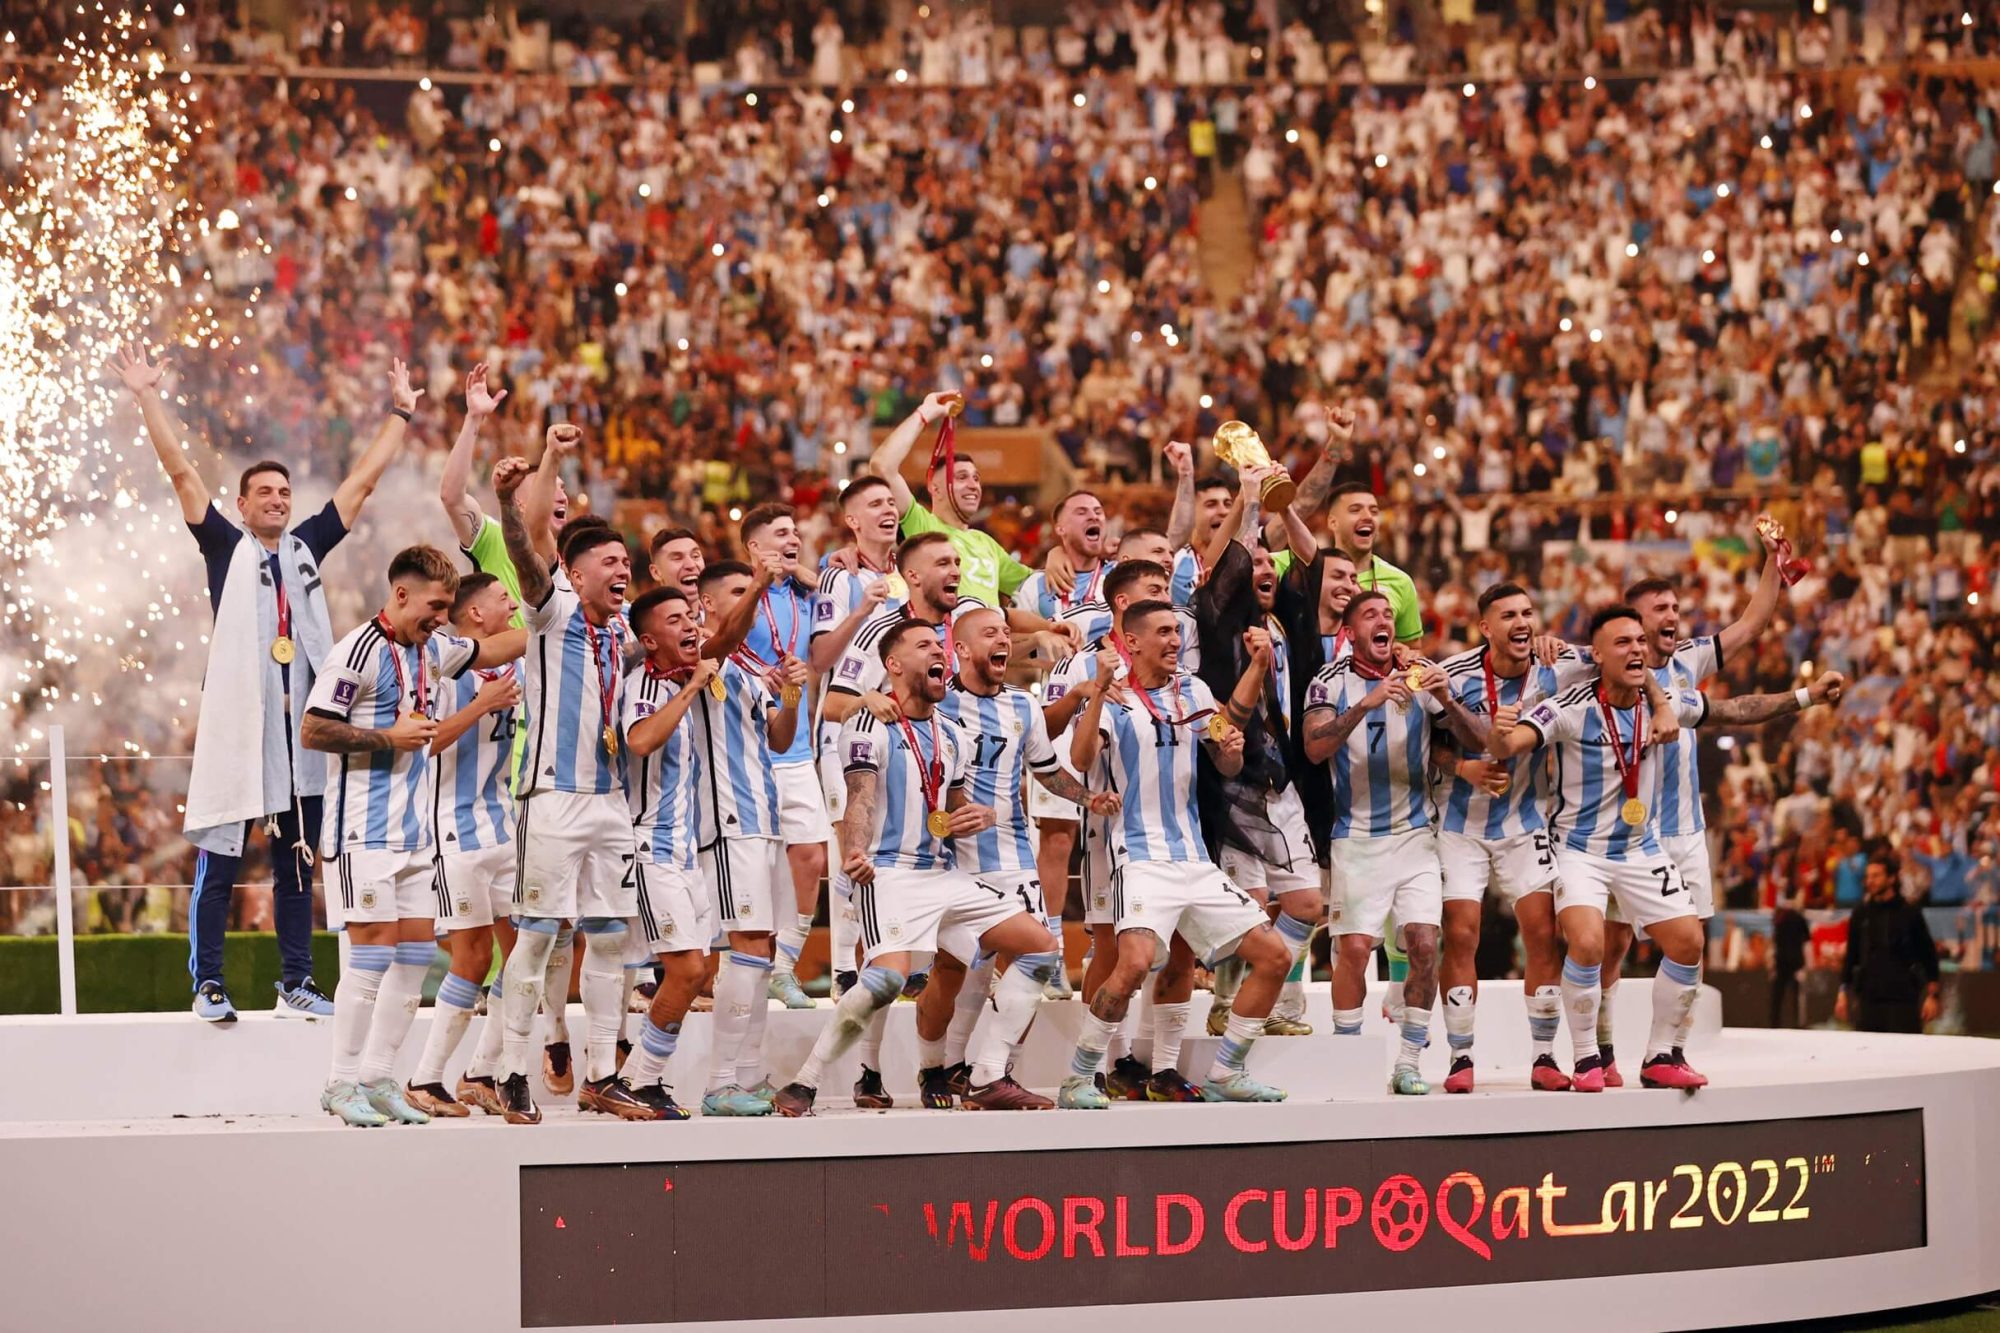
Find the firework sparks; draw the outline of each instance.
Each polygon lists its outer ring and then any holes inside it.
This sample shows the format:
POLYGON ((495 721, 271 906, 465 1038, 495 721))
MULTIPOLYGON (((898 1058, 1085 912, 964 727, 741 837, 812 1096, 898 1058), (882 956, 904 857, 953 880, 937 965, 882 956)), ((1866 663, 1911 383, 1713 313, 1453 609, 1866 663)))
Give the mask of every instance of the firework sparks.
MULTIPOLYGON (((98 7, 96 33, 66 40, 60 58, 37 71, 0 76, 0 95, 16 150, 0 167, 0 583, 0 697, 28 719, 69 706, 101 707, 124 687, 152 681, 161 662, 198 645, 205 631, 177 623, 183 613, 154 555, 181 525, 147 449, 103 371, 116 348, 146 339, 170 317, 177 340, 192 348, 213 337, 216 321, 173 265, 173 254, 192 252, 193 229, 207 226, 180 188, 196 125, 193 114, 198 91, 146 47, 146 18, 98 7)), ((40 728, 15 727, 17 752, 42 738, 40 728)))

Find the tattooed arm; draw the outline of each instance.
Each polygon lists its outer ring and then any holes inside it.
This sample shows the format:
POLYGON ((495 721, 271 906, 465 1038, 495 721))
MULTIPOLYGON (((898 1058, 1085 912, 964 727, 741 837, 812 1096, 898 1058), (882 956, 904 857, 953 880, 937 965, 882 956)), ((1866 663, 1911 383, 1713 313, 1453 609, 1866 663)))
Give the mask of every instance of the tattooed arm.
POLYGON ((866 848, 874 826, 880 774, 874 769, 856 767, 846 771, 846 805, 838 830, 843 870, 854 883, 872 884, 875 872, 866 848))
POLYGON ((1313 763, 1325 763, 1344 745, 1353 731, 1370 712, 1396 698, 1399 692, 1407 699, 1407 683, 1399 676, 1393 675, 1383 679, 1358 702, 1344 711, 1338 712, 1329 707, 1314 709, 1306 718, 1303 741, 1306 758, 1313 763))
MULTIPOLYGON (((1750 726, 1802 711, 1805 706, 1794 692, 1734 696, 1720 700, 1709 700, 1706 713, 1701 722, 1702 726, 1750 726)), ((1837 704, 1844 688, 1844 677, 1835 671, 1821 675, 1805 688, 1811 704, 1837 704)))
POLYGON ((495 485, 498 496, 503 538, 520 586, 522 603, 528 608, 538 608, 546 603, 553 589, 550 567, 546 557, 538 551, 519 507, 514 501, 514 491, 525 477, 525 461, 504 460, 495 470, 495 485))
POLYGON ((414 713, 402 715, 391 728, 379 730, 359 727, 321 713, 307 712, 301 725, 300 742, 304 748, 330 753, 363 753, 390 750, 410 750, 429 745, 437 730, 437 722, 421 714, 414 713))

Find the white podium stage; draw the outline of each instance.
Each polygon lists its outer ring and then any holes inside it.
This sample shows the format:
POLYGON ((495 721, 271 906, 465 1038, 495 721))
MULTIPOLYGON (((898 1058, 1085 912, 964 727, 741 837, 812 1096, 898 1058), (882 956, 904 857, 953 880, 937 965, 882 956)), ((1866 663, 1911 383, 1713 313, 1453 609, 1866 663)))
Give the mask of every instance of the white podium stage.
MULTIPOLYGON (((881 1329, 1037 1327, 1150 1330, 1190 1315, 1278 1330, 1374 1318, 1419 1328, 1539 1329, 1580 1305, 1607 1329, 1662 1329, 1762 1323, 1913 1305, 2000 1289, 2000 1042, 1718 1029, 1719 1005, 1706 994, 1692 1056, 1715 1082, 1695 1096, 1636 1088, 1649 987, 1628 982, 1620 990, 1621 1063, 1632 1085, 1600 1096, 1530 1093, 1519 988, 1490 983, 1481 994, 1478 1093, 1402 1100, 1385 1094, 1390 1035, 1371 1007, 1367 1037, 1265 1039, 1252 1054, 1255 1073, 1292 1089, 1292 1100, 1271 1107, 1120 1105, 1107 1112, 1003 1115, 839 1109, 851 1072, 830 1080, 818 1119, 625 1124, 551 1105, 541 1127, 508 1127, 492 1117, 356 1132, 316 1111, 328 1036, 325 1026, 255 1017, 219 1032, 182 1015, 0 1020, 0 1250, 12 1279, 0 1329, 130 1330, 353 1329, 357 1318, 443 1319, 464 1327, 803 1329, 859 1316, 881 1329)), ((1045 1004, 1017 1071, 1032 1085, 1050 1087, 1082 1010, 1074 1004, 1045 1004)), ((781 1076, 826 1016, 821 1011, 770 1016, 781 1076)), ((885 1059, 899 1097, 910 1081, 911 1007, 897 1006, 885 1059)), ((695 1101, 707 1025, 696 1017, 684 1039, 684 1101, 695 1101)), ((1186 1067, 1205 1066, 1212 1043, 1190 1036, 1186 1067)), ((1446 1060, 1440 1031, 1425 1066, 1438 1079, 1446 1060)), ((1323 986, 1311 1016, 1327 1032, 1323 986)))

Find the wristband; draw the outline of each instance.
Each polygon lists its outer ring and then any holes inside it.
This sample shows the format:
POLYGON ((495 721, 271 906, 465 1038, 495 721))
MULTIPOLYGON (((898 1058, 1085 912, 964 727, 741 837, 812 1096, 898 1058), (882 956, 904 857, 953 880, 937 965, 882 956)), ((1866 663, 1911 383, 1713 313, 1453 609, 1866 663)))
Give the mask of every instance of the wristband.
POLYGON ((1800 687, 1794 690, 1794 697, 1802 710, 1812 707, 1813 701, 1808 688, 1800 687))
POLYGON ((413 418, 413 412, 397 407, 392 407, 390 410, 392 415, 398 417, 407 423, 411 422, 413 418))

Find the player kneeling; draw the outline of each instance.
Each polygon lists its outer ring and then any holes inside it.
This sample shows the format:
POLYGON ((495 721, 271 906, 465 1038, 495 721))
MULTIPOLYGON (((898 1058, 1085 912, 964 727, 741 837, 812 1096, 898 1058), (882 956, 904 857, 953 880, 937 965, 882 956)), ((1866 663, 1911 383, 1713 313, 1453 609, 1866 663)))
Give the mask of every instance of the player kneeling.
POLYGON ((858 986, 844 994, 797 1076, 776 1095, 776 1109, 787 1117, 809 1116, 826 1066, 856 1043, 875 1014, 900 996, 914 955, 944 950, 970 960, 981 947, 1012 963, 993 989, 994 1020, 980 1028, 968 1056, 984 1081, 968 1090, 988 1109, 1017 1109, 1008 1103, 1032 1096, 1008 1079, 1003 1070, 1057 964, 1056 942, 1033 905, 988 889, 958 867, 953 841, 994 827, 994 810, 971 803, 966 787, 974 748, 962 729, 938 711, 946 690, 946 654, 933 625, 910 620, 887 631, 879 649, 901 717, 886 725, 863 709, 850 718, 839 738, 848 794, 839 832, 845 871, 854 883, 864 959, 858 986))

